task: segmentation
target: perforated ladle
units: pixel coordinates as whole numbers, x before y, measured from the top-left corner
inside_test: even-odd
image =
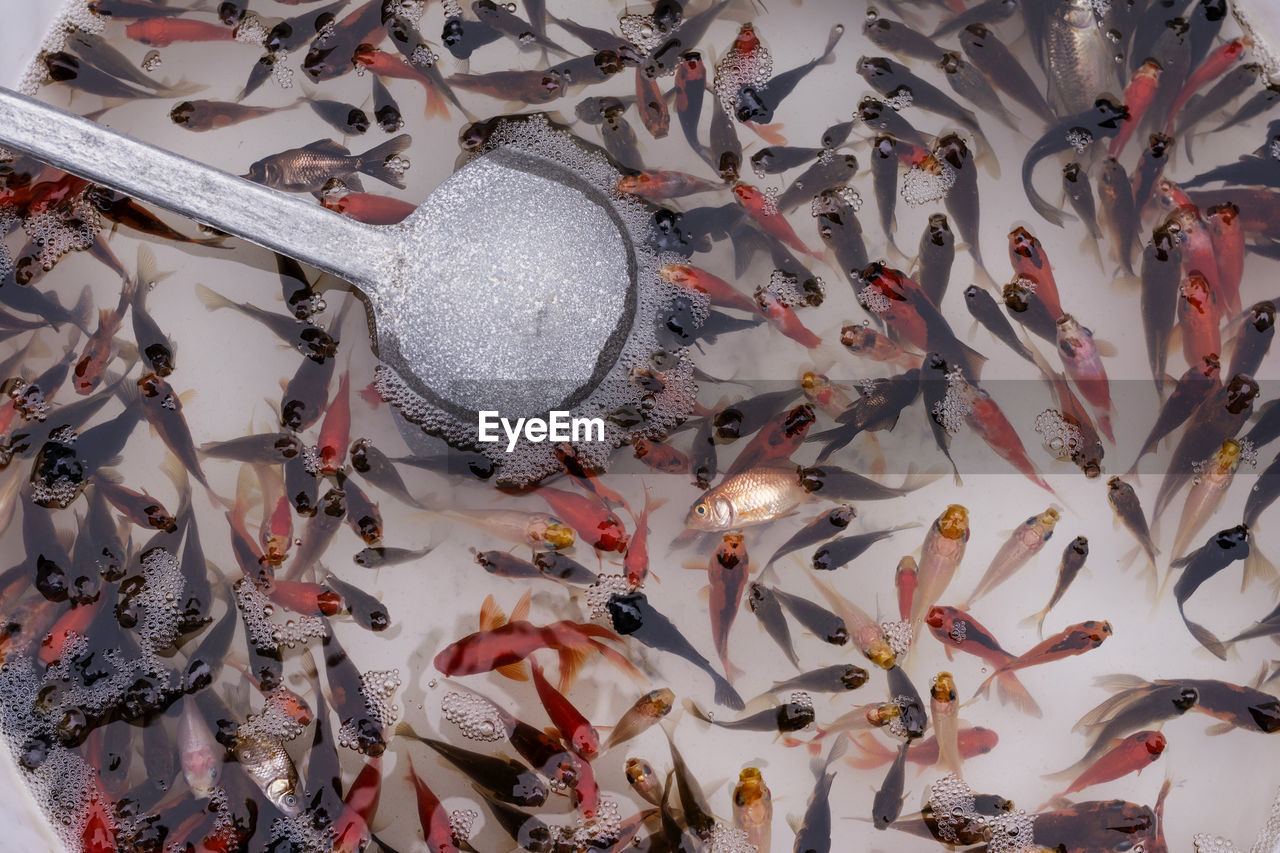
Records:
[[[492,410],[512,419],[572,408],[591,393],[615,364],[636,322],[637,256],[632,234],[605,193],[563,162],[522,147],[499,147],[469,162],[442,183],[405,221],[393,226],[370,226],[327,210],[308,197],[291,196],[174,154],[0,87],[0,146],[30,155],[57,168],[296,259],[350,283],[366,297],[377,356],[420,398],[461,423],[475,424],[479,410]]]

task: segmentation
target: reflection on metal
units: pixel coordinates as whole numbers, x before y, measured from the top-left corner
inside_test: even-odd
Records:
[[[380,371],[379,389],[407,418],[457,444],[474,444],[478,410],[487,409],[515,419],[559,409],[587,417],[605,417],[623,408],[643,415],[612,420],[604,442],[584,442],[578,452],[597,465],[628,435],[661,435],[689,412],[693,397],[692,369],[684,357],[667,358],[661,392],[641,392],[628,378],[634,369],[647,369],[659,348],[653,331],[672,289],[656,275],[657,259],[634,235],[645,233],[644,207],[616,190],[617,172],[602,155],[586,151],[568,133],[551,130],[543,119],[503,125],[479,155],[443,183],[407,220],[391,227],[371,226],[337,215],[299,196],[290,196],[165,151],[18,94],[0,88],[0,145],[22,151],[62,169],[297,259],[350,283],[365,296],[378,355],[391,372]],[[521,442],[512,454],[494,447],[506,481],[529,482],[556,469],[554,448]]]

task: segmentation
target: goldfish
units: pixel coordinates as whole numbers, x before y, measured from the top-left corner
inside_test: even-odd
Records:
[[[1037,515],[1029,517],[1000,548],[974,591],[960,608],[966,610],[977,600],[1009,579],[1043,548],[1052,535],[1061,514],[1055,508],[1051,507]]]
[[[846,759],[847,763],[858,769],[868,769],[889,764],[896,754],[883,747],[871,732],[848,734],[849,740],[860,750],[860,754]],[[965,759],[988,753],[998,742],[998,735],[994,731],[981,727],[959,729],[957,738],[960,756]],[[940,748],[936,736],[911,742],[906,761],[928,767],[934,766],[940,759]]]
[[[803,816],[796,830],[795,850],[804,853],[828,853],[831,848],[831,838],[832,828],[829,798],[831,788],[836,772],[830,768],[834,762],[844,755],[847,749],[847,741],[842,739],[832,746],[824,763],[817,769],[818,777],[814,788],[808,799]]]
[[[1217,297],[1206,277],[1198,271],[1193,270],[1180,284],[1177,312],[1179,324],[1182,331],[1184,357],[1190,366],[1199,365],[1204,358],[1221,355],[1220,318]]]
[[[788,514],[808,498],[808,492],[804,489],[794,468],[765,466],[751,469],[727,478],[719,485],[705,492],[691,507],[685,519],[686,527],[704,531],[722,531],[767,523]]]
[[[124,28],[126,37],[145,45],[157,47],[167,47],[177,42],[186,43],[199,43],[219,41],[231,41],[235,39],[236,31],[230,27],[198,20],[186,18],[153,17],[131,23]]]
[[[811,331],[800,321],[793,308],[768,285],[761,285],[755,292],[755,304],[760,314],[770,321],[785,335],[808,349],[814,349],[821,345],[821,338]]]
[[[738,781],[733,790],[732,799],[734,825],[747,835],[747,843],[756,845],[759,850],[770,850],[772,815],[772,800],[770,791],[759,768],[748,767],[741,770]]]
[[[758,188],[747,184],[739,183],[733,187],[734,197],[752,219],[768,234],[778,239],[795,251],[820,259],[821,255],[808,249],[781,212],[767,198]]]
[[[978,695],[986,695],[992,680],[1005,673],[1032,666],[1048,663],[1068,657],[1078,655],[1099,647],[1113,632],[1111,624],[1106,621],[1088,620],[1069,627],[1040,643],[1027,652],[1002,664],[983,683],[978,690]]]
[[[410,135],[400,135],[359,155],[352,155],[349,150],[330,139],[322,139],[300,148],[289,149],[254,162],[243,177],[278,190],[293,192],[314,192],[322,190],[332,178],[343,179],[362,173],[401,189],[405,186],[400,176],[401,172],[391,165],[411,143]]]
[[[842,504],[818,516],[779,547],[766,563],[766,568],[776,562],[779,558],[802,548],[818,543],[846,529],[857,513],[855,508],[847,504]]]
[[[716,702],[740,710],[745,704],[730,682],[713,669],[710,664],[667,617],[651,605],[644,593],[636,591],[624,595],[614,594],[608,601],[606,609],[614,628],[620,635],[631,636],[644,645],[682,657],[706,673],[714,683]]]
[[[765,709],[736,720],[715,719],[708,715],[693,704],[689,704],[690,712],[700,720],[719,727],[734,730],[788,733],[801,730],[813,724],[815,718],[812,699],[803,692],[793,693],[790,700],[781,705]]]
[[[98,387],[115,352],[114,337],[123,324],[124,314],[133,300],[137,282],[127,279],[122,289],[118,305],[115,310],[100,310],[98,327],[87,341],[81,359],[75,364],[73,384],[76,393],[82,396],[87,395]]]
[[[1129,115],[1111,142],[1108,151],[1108,156],[1119,159],[1128,141],[1140,125],[1155,96],[1163,70],[1161,64],[1149,56],[1133,74],[1124,92],[1123,99],[1129,110]]]
[[[1233,375],[1253,375],[1257,373],[1268,352],[1275,333],[1276,307],[1275,302],[1264,301],[1255,304],[1246,312],[1239,323],[1240,329],[1232,344],[1232,354],[1228,372]]]
[[[684,473],[690,471],[691,463],[687,455],[666,443],[658,441],[652,441],[638,436],[632,443],[634,455],[651,468],[656,471],[663,473]]]
[[[234,754],[237,761],[270,802],[286,816],[298,816],[302,811],[303,806],[298,793],[298,775],[293,761],[280,742],[265,735],[244,733],[243,728],[236,738]]]
[[[166,380],[154,374],[146,374],[137,381],[143,415],[190,474],[199,482],[207,487],[207,481],[199,460],[191,433],[182,410],[182,400]]]
[[[321,203],[328,209],[365,223],[376,225],[394,225],[404,220],[417,209],[415,205],[395,198],[370,193],[356,192],[348,192],[340,196],[325,196]]]
[[[496,510],[488,509],[483,511],[449,510],[442,513],[444,517],[516,544],[537,548],[565,549],[571,547],[577,539],[573,529],[548,513],[533,513],[516,510]]]
[[[957,689],[953,678],[949,672],[940,672],[935,676],[930,689],[930,715],[934,728],[939,750],[939,761],[946,770],[957,775],[962,775],[958,717],[959,705]]]
[[[577,494],[543,485],[535,492],[550,504],[550,508],[593,547],[603,551],[625,552],[630,538],[622,521],[599,500],[593,500]]]
[[[344,798],[342,811],[333,825],[333,853],[358,853],[371,839],[371,824],[376,814],[380,799],[382,777],[381,758],[369,758],[351,783]]]
[[[888,829],[898,818],[906,798],[904,793],[905,781],[905,763],[910,742],[904,742],[899,746],[898,751],[887,772],[882,785],[877,789],[872,806],[872,824],[878,829]]]
[[[429,747],[467,776],[479,787],[494,795],[496,799],[513,805],[535,808],[545,804],[550,790],[535,773],[517,761],[472,751],[438,740],[417,735],[405,722],[396,727],[397,736],[417,741]]]
[[[666,264],[659,268],[659,274],[666,280],[683,288],[704,294],[715,304],[753,312],[757,310],[757,303],[722,279],[704,270],[685,264]]]
[[[635,757],[629,757],[625,765],[625,775],[632,788],[645,800],[654,805],[660,805],[663,801],[662,785],[658,780],[657,775],[650,764],[643,759]]]
[[[701,193],[716,189],[719,186],[694,175],[677,171],[652,170],[625,176],[618,180],[617,187],[620,192],[639,196],[651,201],[659,201]]]
[[[1235,39],[1221,45],[1211,54],[1204,61],[1196,70],[1189,74],[1174,100],[1165,119],[1165,133],[1171,133],[1178,113],[1197,90],[1223,73],[1245,53],[1246,41],[1241,39]]]
[[[1082,568],[1089,554],[1089,543],[1087,537],[1079,536],[1070,542],[1064,550],[1059,566],[1056,584],[1049,601],[1044,608],[1022,622],[1020,627],[1035,623],[1039,636],[1043,636],[1043,624],[1045,616],[1061,599]]]
[[[729,661],[729,635],[738,612],[749,577],[750,567],[748,554],[741,533],[726,533],[716,551],[707,564],[707,571],[711,592],[709,606],[713,640],[718,654],[727,674],[731,675],[735,671]]]
[[[1181,558],[1170,563],[1170,573],[1174,569],[1183,569],[1182,573],[1174,587],[1174,594],[1184,623],[1197,641],[1217,657],[1225,660],[1225,647],[1214,635],[1202,626],[1189,620],[1185,613],[1185,603],[1203,583],[1226,569],[1235,561],[1248,560],[1252,547],[1250,530],[1241,524],[1233,528],[1225,529],[1215,534],[1200,548]]]
[[[224,750],[214,739],[213,735],[194,699],[188,698],[184,703],[179,719],[178,734],[179,754],[184,777],[192,791],[197,797],[204,798],[211,796],[220,779]]]
[[[1014,660],[1014,656],[1003,648],[989,631],[964,611],[952,607],[934,606],[929,611],[925,621],[933,635],[942,643],[949,659],[954,648],[973,654],[997,670],[995,674],[997,693],[1001,700],[1011,702],[1020,710],[1038,718],[1043,713],[1012,670],[1003,669],[1004,664]]]
[[[1198,474],[1184,504],[1171,554],[1176,559],[1185,555],[1187,547],[1220,506],[1242,459],[1242,444],[1234,439],[1227,439],[1213,456],[1203,462],[1198,469]]]
[[[1056,320],[1059,356],[1066,371],[1083,396],[1099,414],[1099,423],[1103,431],[1111,441],[1115,440],[1110,424],[1111,402],[1109,382],[1099,355],[1115,352],[1110,347],[1094,339],[1091,331],[1078,323],[1071,314],[1063,314]]]
[[[606,751],[611,747],[625,742],[637,736],[668,715],[673,707],[675,695],[670,689],[665,687],[650,691],[639,698],[624,714],[610,731],[609,736],[599,751]]]
[[[895,572],[895,587],[897,595],[900,619],[910,624],[910,615],[918,586],[918,564],[912,556],[908,555],[901,558]]]
[[[840,341],[851,353],[881,362],[894,364],[908,370],[919,367],[924,355],[903,348],[868,325],[849,325],[841,329]]]
[[[436,796],[422,779],[415,772],[410,758],[408,769],[409,779],[414,788],[418,813],[423,835],[430,853],[460,853],[460,849],[454,841],[450,817]]]
[[[546,680],[536,659],[530,658],[530,665],[533,683],[541,701],[565,742],[582,758],[588,761],[594,758],[600,750],[600,741],[596,730],[584,716],[558,691]]]
[[[945,592],[963,558],[970,534],[968,510],[963,505],[951,504],[935,520],[926,534],[917,571],[918,583],[910,610],[910,620],[913,635],[918,634],[920,624]]]
[[[635,674],[635,667],[623,656],[599,640],[618,640],[618,635],[603,627],[588,623],[576,623],[565,620],[539,626],[522,619],[514,619],[494,627],[472,633],[448,645],[437,654],[434,661],[437,670],[448,676],[470,675],[492,670],[522,661],[538,649],[546,648],[557,652],[561,661],[560,689],[565,690],[572,684],[584,659],[594,651],[625,672]]]
[[[1130,735],[1102,756],[1091,763],[1080,763],[1047,778],[1073,780],[1062,793],[1063,797],[1095,785],[1114,780],[1133,772],[1139,773],[1149,764],[1159,759],[1168,742],[1161,732],[1146,730]]]
[[[864,611],[846,597],[837,592],[831,584],[814,578],[813,581],[849,630],[849,635],[855,646],[869,661],[886,670],[892,669],[896,664],[896,656],[885,636],[884,630]]]
[[[912,345],[924,351],[935,351],[951,362],[963,365],[967,375],[976,378],[986,358],[958,340],[945,319],[920,286],[907,275],[880,262],[874,262],[859,273],[864,286],[858,293],[858,299],[863,306],[878,316],[895,332]]]

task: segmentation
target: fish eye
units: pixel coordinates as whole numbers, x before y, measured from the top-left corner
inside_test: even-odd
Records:
[[[708,510],[707,505],[700,503],[695,506],[695,513],[701,516],[705,516]]]

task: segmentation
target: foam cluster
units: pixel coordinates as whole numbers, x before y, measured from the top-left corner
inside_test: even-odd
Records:
[[[443,697],[441,704],[442,712],[445,719],[457,726],[463,735],[471,740],[482,742],[493,742],[505,738],[505,729],[499,710],[491,703],[475,694],[451,692]]]
[[[609,601],[616,595],[623,595],[631,591],[631,586],[624,574],[599,574],[595,582],[586,589],[583,598],[592,619],[605,621],[611,624],[611,619],[608,608]]]
[[[933,406],[931,412],[936,422],[950,435],[957,434],[972,411],[972,389],[958,367],[949,369],[946,376],[947,388],[944,397]]]
[[[249,716],[237,729],[237,737],[248,739],[257,738],[276,741],[281,743],[291,741],[303,733],[305,726],[295,713],[290,713],[290,708],[295,706],[297,701],[295,694],[283,687],[278,687],[265,695],[264,705],[261,712]]]
[[[450,813],[449,820],[451,835],[455,843],[460,845],[469,841],[475,820],[479,817],[478,812],[472,809],[458,809]]]
[[[174,555],[164,548],[154,548],[144,554],[141,561],[144,583],[140,591],[134,598],[143,614],[136,627],[145,648],[152,654],[171,648],[179,636],[179,630],[182,613],[181,603],[185,582],[180,563]]]
[[[359,689],[368,715],[384,729],[394,722],[400,709],[390,701],[401,682],[398,670],[389,670],[385,671],[371,670],[361,674]],[[341,747],[359,750],[362,738],[355,719],[351,719],[343,723],[338,733],[338,742]]]
[[[295,816],[282,816],[273,821],[270,828],[271,849],[279,849],[305,851],[328,851],[333,849],[335,838],[332,824],[318,826],[314,816],[304,812]]]
[[[1083,450],[1084,444],[1083,436],[1079,427],[1068,421],[1060,411],[1053,409],[1046,409],[1036,416],[1034,423],[1034,430],[1041,435],[1043,445],[1048,452],[1057,459],[1066,459]]]
[[[912,165],[903,178],[900,193],[902,198],[908,205],[915,206],[934,203],[945,199],[954,185],[957,177],[956,169],[944,160],[939,159],[931,155]]]
[[[881,630],[890,648],[898,659],[905,656],[913,640],[913,635],[910,620],[899,620],[880,623]]]
[[[735,40],[734,45],[716,65],[713,88],[723,110],[730,118],[734,117],[741,89],[749,86],[758,90],[764,88],[772,75],[773,61],[771,53],[762,45],[757,42],[751,50],[743,50]]]
[[[619,17],[619,23],[622,34],[640,53],[647,54],[660,43],[664,36],[657,26],[653,15],[626,14]],[[675,73],[672,67],[669,73]]]
[[[247,630],[250,641],[258,649],[264,651],[277,651],[282,645],[292,648],[313,638],[324,638],[327,634],[327,628],[324,618],[317,616],[297,616],[282,622],[273,621],[275,606],[257,586],[246,578],[242,578],[233,585],[237,605]]]
[[[47,69],[41,58],[44,54],[65,50],[69,36],[78,31],[93,34],[100,34],[104,31],[106,20],[92,11],[90,0],[69,0],[51,23],[33,61],[28,65],[18,85],[18,91],[25,95],[34,97],[40,87],[49,81]]]
[[[91,247],[101,226],[101,219],[97,210],[82,197],[77,197],[69,203],[28,216],[23,222],[23,228],[31,241],[39,250],[38,261],[45,272],[52,270],[59,259],[73,251],[82,251]]]

